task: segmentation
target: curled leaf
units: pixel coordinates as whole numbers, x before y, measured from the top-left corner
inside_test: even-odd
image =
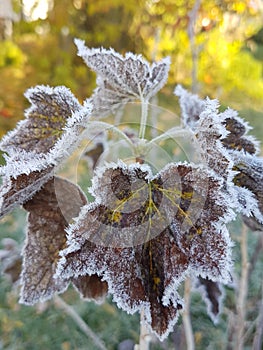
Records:
[[[103,302],[108,292],[108,286],[107,282],[101,280],[101,279],[98,275],[94,274],[90,276],[87,275],[83,276],[79,276],[76,278],[71,279],[71,281],[78,292],[79,292],[83,299],[88,300],[93,300],[99,303]]]
[[[103,48],[99,49],[90,49],[85,46],[84,41],[76,39],[75,42],[78,48],[78,55],[82,57],[87,65],[97,74],[97,87],[91,98],[94,107],[93,116],[103,116],[115,111],[123,104],[137,99],[144,100],[148,100],[160,90],[167,80],[170,61],[168,57],[151,65],[139,55],[135,55],[131,53],[127,53],[124,57],[113,50],[114,49],[107,50]]]
[[[224,114],[218,112],[219,105],[216,100],[211,100],[207,99],[204,104],[202,113],[200,114],[199,119],[196,123],[194,131],[196,137],[195,141],[199,148],[201,156],[204,162],[207,166],[226,179],[230,176],[232,167],[232,162],[230,156],[225,148],[222,143],[222,139],[226,137],[228,133],[224,126],[224,124],[226,117]]]
[[[179,97],[179,101],[181,109],[182,115],[182,122],[185,127],[190,127],[193,131],[200,117],[200,114],[204,111],[205,107],[205,101],[201,99],[196,95],[191,93],[184,89],[181,85],[177,85],[174,91],[175,95]]]
[[[144,309],[145,320],[156,334],[163,340],[170,331],[178,318],[178,311],[182,309],[183,303],[177,292],[180,283],[190,272],[224,282],[229,280],[231,267],[230,249],[231,242],[223,222],[229,220],[232,214],[228,203],[221,193],[222,183],[208,171],[188,164],[169,164],[158,174],[153,176],[148,166],[139,164],[126,165],[120,162],[106,167],[95,176],[91,191],[96,199],[94,203],[84,206],[78,218],[68,229],[68,247],[61,252],[62,258],[58,265],[57,276],[68,278],[96,274],[102,277],[108,284],[109,290],[119,307],[131,313]]]
[[[59,257],[59,251],[66,246],[66,234],[65,229],[72,218],[78,215],[80,209],[86,202],[86,197],[78,187],[72,183],[58,177],[54,177],[46,183],[42,189],[30,200],[24,204],[24,208],[29,212],[27,230],[27,238],[23,253],[22,287],[21,292],[20,302],[26,304],[33,304],[38,301],[43,301],[50,298],[55,293],[62,293],[67,287],[70,281],[59,278],[54,278],[54,275]],[[86,292],[93,297],[97,296],[97,291],[100,286],[105,292],[105,287],[104,283],[98,280],[95,287],[95,292],[93,292],[93,285],[89,283],[89,279],[84,280],[75,280],[75,282],[81,290],[84,282]]]
[[[23,174],[17,176],[16,178],[12,177],[3,177],[3,183],[0,189],[0,218],[2,217],[14,209],[18,205],[22,204],[33,196],[53,175],[53,167],[49,167],[41,171],[32,171],[29,175]]]
[[[225,149],[232,150],[243,151],[252,154],[256,154],[259,150],[259,143],[253,136],[247,135],[251,128],[243,119],[239,117],[237,112],[229,108],[222,113],[218,113],[218,104],[216,101],[204,100],[200,99],[197,95],[190,93],[179,85],[175,88],[175,94],[179,97],[179,101],[182,113],[182,121],[185,127],[188,127],[194,131],[198,131],[201,125],[206,123],[211,132],[216,130],[216,135]],[[208,136],[210,135],[202,135],[202,137]],[[218,143],[216,147],[220,147]],[[201,121],[200,119],[206,119]]]
[[[201,295],[207,306],[207,311],[213,322],[216,323],[218,322],[218,316],[220,315],[222,306],[222,300],[224,296],[223,290],[221,284],[217,282],[212,281],[207,278],[198,277],[196,280],[195,287],[201,294]]]

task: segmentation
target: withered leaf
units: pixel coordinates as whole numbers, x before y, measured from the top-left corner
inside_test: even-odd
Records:
[[[6,165],[1,168],[1,173],[4,174],[3,180],[3,184],[0,190],[0,195],[1,207],[0,216],[3,216],[16,206],[22,204],[33,196],[42,186],[46,182],[53,176],[54,168],[64,160],[78,143],[80,134],[82,130],[81,122],[90,115],[90,108],[86,107],[82,108],[76,99],[66,87],[60,87],[52,88],[44,86],[38,86],[28,90],[26,95],[32,105],[26,113],[26,119],[17,124],[17,128],[6,135],[1,142],[0,147],[1,149],[10,153],[6,158]]]
[[[57,275],[66,278],[97,274],[109,284],[109,290],[118,306],[131,313],[144,309],[145,319],[153,331],[162,339],[170,332],[178,317],[178,310],[182,309],[183,303],[177,292],[180,283],[190,272],[224,282],[229,280],[231,267],[230,249],[231,243],[227,230],[223,222],[230,218],[229,204],[221,193],[222,183],[208,171],[188,164],[170,164],[154,177],[149,167],[138,163],[127,166],[120,162],[111,165],[98,173],[93,180],[92,194],[96,197],[96,202],[83,207],[80,215],[69,228],[68,247],[61,252],[62,258],[58,265]]]
[[[91,98],[94,107],[93,116],[103,116],[115,111],[124,103],[130,102],[135,99],[148,100],[160,90],[167,80],[170,62],[168,58],[162,60],[151,65],[139,55],[135,55],[131,53],[127,53],[124,57],[113,50],[114,49],[107,50],[103,48],[99,49],[91,49],[87,48],[82,40],[75,40],[78,50],[78,55],[82,57],[87,65],[97,74],[97,87]]]
[[[83,276],[79,276],[76,278],[72,278],[71,281],[76,289],[85,300],[93,300],[99,303],[103,302],[108,292],[108,286],[107,282],[101,280],[101,279],[98,275],[94,274],[90,276],[87,275]]]
[[[224,295],[222,287],[220,283],[209,280],[211,279],[199,277],[198,276],[195,286],[200,293],[207,306],[207,310],[208,314],[211,318],[214,323],[218,323],[218,316],[220,315],[221,309],[222,300]]]
[[[72,118],[73,113],[80,111],[81,106],[70,90],[62,86],[53,88],[46,86],[37,86],[28,90],[25,95],[31,104],[31,106],[25,113],[26,118],[18,123],[17,128],[7,134],[2,140],[0,145],[1,149],[7,152],[15,152],[22,149],[28,152],[41,153],[48,153],[65,131],[64,129],[66,126],[69,119]]]
[[[253,194],[253,198],[249,198],[249,196],[243,199],[244,203],[240,201],[240,205],[244,206],[249,208],[247,215],[244,215],[244,222],[253,230],[263,230],[263,159],[261,158],[246,154],[233,153],[234,163],[234,169],[237,173],[234,178],[233,181],[236,186],[247,189]],[[247,203],[249,199],[251,203]]]
[[[66,246],[66,234],[65,230],[72,218],[78,215],[81,207],[87,203],[85,196],[77,186],[66,180],[58,177],[54,177],[46,183],[42,189],[30,200],[24,204],[24,208],[29,212],[28,219],[27,234],[27,238],[23,253],[22,287],[21,292],[20,302],[26,304],[33,304],[38,301],[43,301],[50,298],[55,292],[62,293],[67,287],[70,281],[54,277],[59,256],[59,251]],[[85,287],[86,293],[90,293],[91,297],[96,295],[97,291],[100,286],[105,292],[105,284],[98,280],[93,293],[93,285],[87,282],[89,281],[75,280],[80,290]]]
[[[222,146],[228,150],[244,151],[250,154],[254,154],[258,152],[259,148],[259,142],[252,136],[248,135],[248,133],[251,128],[243,119],[239,117],[237,112],[231,109],[227,109],[222,113],[218,113],[218,105],[216,101],[210,101],[209,99],[203,100],[196,95],[191,93],[184,89],[180,85],[175,88],[175,93],[179,98],[180,105],[182,112],[182,118],[183,124],[193,130],[197,137],[197,141],[201,141],[200,146],[204,153],[208,153],[208,157],[213,169],[218,171],[219,167],[217,163],[225,157],[224,151],[222,151]],[[224,160],[221,167],[225,170]]]
[[[0,189],[0,218],[2,217],[14,209],[18,205],[22,204],[33,196],[53,175],[53,167],[49,167],[41,171],[34,171],[29,174],[19,174],[16,178],[12,177],[3,177],[3,183]]]
[[[248,125],[244,120],[237,116],[237,113],[234,111],[232,111],[232,116],[226,118],[223,123],[225,126],[227,131],[229,132],[227,136],[221,140],[222,143],[227,149],[232,150],[242,151],[246,152],[250,154],[256,154],[259,148],[258,141],[253,137],[246,133],[251,129]]]

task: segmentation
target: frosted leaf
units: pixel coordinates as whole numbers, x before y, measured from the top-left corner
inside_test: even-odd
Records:
[[[222,113],[218,113],[219,102],[207,99],[203,100],[199,99],[197,95],[192,94],[188,92],[179,85],[175,90],[175,94],[179,96],[179,100],[182,112],[182,120],[184,125],[190,128],[194,132],[196,137],[195,141],[200,151],[203,161],[218,174],[227,180],[231,180],[233,176],[231,169],[233,165],[231,155],[228,151],[236,150],[251,154],[256,154],[259,150],[259,142],[253,137],[247,134],[251,128],[243,119],[239,117],[237,112],[231,109],[227,109]]]
[[[84,128],[83,124],[89,118],[91,111],[91,106],[82,107],[68,89],[61,87],[52,88],[44,86],[38,86],[28,90],[26,96],[32,104],[26,113],[26,119],[18,123],[17,128],[6,135],[1,142],[0,147],[10,154],[6,158],[6,165],[1,168],[1,174],[4,174],[3,184],[0,190],[0,200],[1,208],[0,215],[4,215],[18,205],[31,198],[41,187],[41,186],[53,176],[54,167],[59,165],[63,160],[69,156],[72,151],[78,144],[80,140],[80,136]]]
[[[200,278],[197,278],[195,283],[195,287],[200,293],[203,299],[207,306],[207,312],[210,317],[215,324],[218,322],[218,318],[221,312],[222,306],[222,300],[224,296],[223,290],[221,284],[217,282],[214,282],[206,278],[198,277]]]
[[[130,313],[144,309],[146,321],[154,332],[163,340],[170,332],[177,319],[179,310],[183,308],[183,303],[176,290],[181,282],[189,272],[223,282],[229,281],[231,266],[231,242],[224,221],[230,220],[232,213],[222,193],[222,183],[207,170],[188,164],[170,164],[154,177],[149,166],[138,164],[126,165],[120,162],[108,166],[98,172],[93,181],[92,192],[96,199],[94,203],[84,206],[78,218],[68,229],[68,247],[60,253],[62,257],[58,265],[57,275],[66,278],[97,274],[108,283],[109,290],[119,307]]]
[[[85,46],[84,41],[78,39],[74,40],[78,48],[78,55],[82,57],[87,65],[97,74],[97,87],[91,98],[94,107],[93,116],[102,116],[114,112],[124,103],[137,99],[144,100],[148,100],[158,92],[163,86],[167,80],[170,62],[169,58],[164,59],[151,65],[139,55],[128,53],[124,56],[120,55],[112,49],[108,50],[103,48],[97,49],[91,49]]]
[[[232,166],[232,162],[230,156],[225,148],[222,143],[222,139],[224,139],[227,137],[228,133],[224,125],[227,116],[223,113],[218,113],[219,103],[215,100],[211,100],[207,99],[203,108],[203,111],[200,116],[198,121],[196,122],[195,131],[195,135],[196,137],[195,142],[197,143],[200,150],[201,156],[204,162],[207,166],[226,179],[230,174]]]
[[[62,86],[53,88],[45,86],[37,86],[26,91],[25,95],[31,104],[31,106],[25,113],[26,118],[18,123],[17,128],[7,134],[2,140],[0,146],[1,149],[7,152],[15,152],[18,150],[22,149],[28,152],[33,152],[38,154],[42,153],[46,154],[55,144],[62,135],[69,119],[71,118],[73,113],[79,111],[81,107],[77,100],[68,89]]]
[[[222,143],[227,149],[232,150],[242,151],[246,152],[250,154],[254,154],[258,153],[259,149],[259,143],[253,136],[247,135],[248,132],[251,128],[243,119],[238,116],[237,112],[231,109],[227,109],[224,113],[225,119],[223,124],[228,132],[227,136],[221,140]]]
[[[215,113],[208,118],[213,119],[216,124],[221,124],[225,129],[225,131],[221,128],[222,135],[220,136],[222,144],[228,149],[242,150],[253,155],[259,151],[259,143],[253,136],[247,135],[248,131],[252,129],[243,119],[239,117],[237,112],[231,109],[227,109],[224,113],[219,114],[215,103],[215,107],[210,111]],[[179,97],[179,101],[182,113],[182,121],[184,126],[188,126],[193,130],[200,125],[199,120],[203,111],[207,113],[208,102],[201,99],[196,95],[189,92],[179,85],[175,89],[174,93]],[[209,103],[211,106],[211,101]]]
[[[248,210],[247,211],[247,217],[244,221],[251,229],[256,230],[262,230],[263,226],[263,159],[258,157],[247,154],[243,154],[240,152],[233,152],[232,156],[234,160],[234,169],[237,173],[234,178],[233,181],[236,186],[243,188],[250,191],[253,196],[250,195],[246,196],[244,203],[240,199],[239,203],[242,207],[246,206]],[[244,215],[246,210],[243,210]]]
[[[14,209],[18,205],[22,204],[33,196],[53,175],[53,167],[49,167],[41,171],[32,171],[29,175],[23,174],[17,176],[16,178],[12,177],[3,177],[3,183],[0,189],[0,217],[2,217]]]
[[[152,240],[145,245],[140,245],[133,247],[121,248],[106,247],[96,246],[87,240],[81,247],[74,252],[67,254],[66,260],[62,259],[63,266],[59,265],[59,270],[63,277],[74,275],[78,276],[78,273],[82,273],[92,274],[98,272],[109,285],[109,292],[113,295],[113,299],[119,307],[130,313],[139,311],[143,308],[146,315],[146,321],[157,334],[160,338],[167,334],[167,329],[171,330],[171,326],[174,325],[178,317],[178,310],[182,309],[182,301],[178,296],[175,289],[172,293],[177,297],[167,297],[169,301],[166,306],[162,302],[162,298],[166,289],[171,285],[174,285],[173,277],[175,279],[187,271],[188,265],[184,255],[180,252],[174,241],[171,242],[169,229],[168,229]]]
[[[191,93],[186,90],[180,85],[178,85],[175,89],[174,91],[175,95],[179,97],[179,101],[182,113],[182,121],[184,126],[187,126],[193,129],[195,128],[196,124],[199,119],[200,115],[205,108],[205,101],[200,99],[197,95]]]
[[[91,104],[86,103],[85,108],[81,106],[71,92],[66,88],[62,86],[53,88],[45,86],[37,86],[28,90],[25,95],[33,105],[26,111],[26,119],[18,123],[17,128],[7,134],[2,140],[0,144],[0,148],[10,154],[6,159],[8,164],[3,167],[2,171],[9,175],[13,167],[15,170],[14,177],[21,174],[28,173],[35,170],[41,170],[51,165],[58,166],[64,159],[68,157],[77,146],[81,140],[81,134],[85,127],[85,125],[90,116],[92,108]],[[21,155],[22,161],[16,161]]]
[[[31,304],[48,299],[56,292],[62,292],[67,288],[69,281],[53,277],[59,256],[59,251],[65,247],[66,243],[66,235],[65,228],[67,227],[69,218],[77,216],[82,205],[86,204],[86,199],[84,195],[77,186],[61,178],[55,177],[48,181],[40,191],[30,200],[24,204],[24,208],[29,212],[28,219],[26,243],[23,252],[23,258],[22,285],[20,302],[26,304]],[[57,192],[61,198],[58,203]]]

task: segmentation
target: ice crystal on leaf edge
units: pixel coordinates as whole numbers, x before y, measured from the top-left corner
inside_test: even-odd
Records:
[[[32,106],[25,113],[26,118],[18,123],[16,128],[4,136],[0,144],[0,148],[9,153],[4,156],[7,164],[0,168],[0,172],[3,177],[3,184],[1,187],[1,217],[9,212],[16,206],[31,198],[53,175],[55,170],[74,150],[78,145],[81,140],[81,135],[91,114],[92,106],[87,103],[85,107],[81,106],[70,90],[63,86],[53,88],[41,85],[29,89],[25,94]]]
[[[118,306],[129,313],[144,310],[145,319],[147,323],[160,339],[164,339],[171,330],[178,317],[178,312],[183,306],[182,298],[177,294],[177,288],[187,275],[193,274],[208,278],[212,280],[226,283],[231,279],[230,275],[232,266],[231,257],[231,251],[232,243],[225,225],[233,216],[229,203],[220,193],[222,183],[213,172],[188,163],[168,164],[157,176],[152,176],[148,166],[137,164],[127,165],[121,162],[103,167],[93,181],[92,192],[95,196],[95,202],[83,207],[79,216],[68,228],[68,247],[62,251],[56,275],[65,278],[96,274],[108,283],[109,290]],[[118,197],[117,205],[119,209],[133,197],[126,186],[132,186],[141,177],[146,186],[157,183],[161,191],[171,191],[170,187],[175,185],[174,177],[177,171],[181,177],[183,189],[180,195],[175,188],[173,195],[177,194],[180,198],[178,202],[181,207],[177,210],[167,209],[173,199],[164,199],[162,204],[155,202],[155,206],[160,205],[155,214],[160,222],[160,213],[175,216],[169,217],[170,225],[160,228],[159,233],[147,238],[143,232],[143,222],[136,228],[142,219],[137,217],[133,212],[127,214],[124,210],[117,213],[106,207],[111,205],[107,191],[111,191],[110,196]],[[115,241],[118,231],[125,231],[125,224],[128,232],[132,232],[132,240],[137,232],[143,237],[143,241],[136,241],[135,246],[130,245],[124,246]],[[204,206],[205,213],[199,213],[200,217],[194,218],[195,211],[190,209],[191,204],[186,198],[192,196],[196,202],[206,194]],[[194,224],[189,224],[190,218],[186,212],[183,220],[188,221],[186,232],[183,231],[183,224],[179,224],[184,210],[188,210],[191,216],[198,221]],[[106,240],[113,231],[114,245],[105,245],[102,239]],[[207,194],[203,190],[204,180],[210,183]],[[151,198],[160,198],[157,188]],[[167,188],[162,188],[158,181],[163,182]],[[191,186],[196,186],[190,195]],[[142,187],[137,188],[135,184],[136,191],[141,191]],[[210,216],[209,211],[216,211]],[[148,221],[154,220],[151,216]],[[161,318],[155,315],[162,314]],[[209,225],[208,229],[202,227]],[[97,195],[100,188],[100,196]],[[136,192],[142,202],[140,195]],[[121,240],[121,233],[118,233]]]

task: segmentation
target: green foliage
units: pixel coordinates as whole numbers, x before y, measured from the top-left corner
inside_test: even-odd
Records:
[[[25,57],[23,53],[19,47],[14,43],[11,41],[2,41],[4,42],[0,42],[0,69],[5,67],[12,66],[19,68],[23,67],[22,66],[25,61]]]

